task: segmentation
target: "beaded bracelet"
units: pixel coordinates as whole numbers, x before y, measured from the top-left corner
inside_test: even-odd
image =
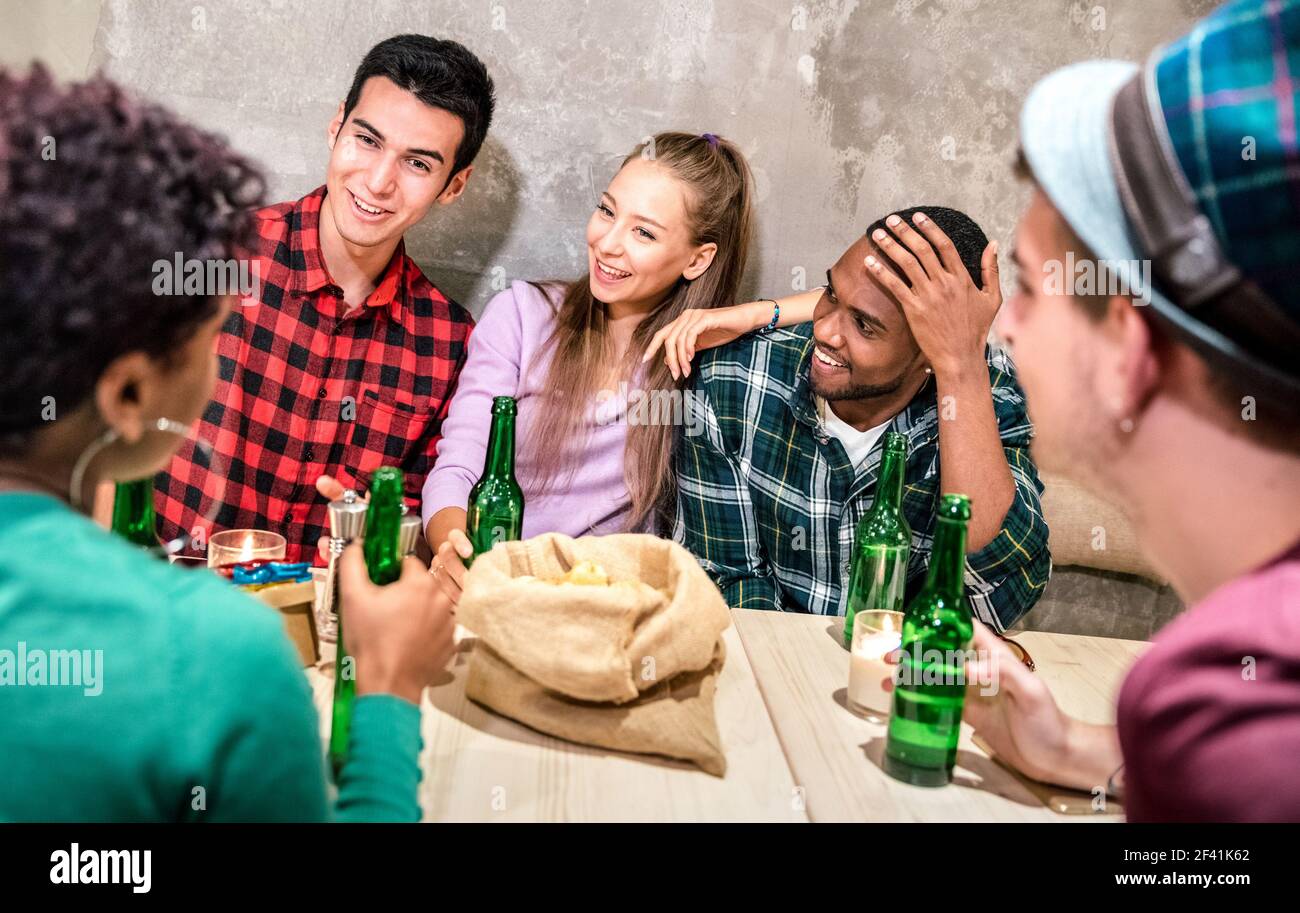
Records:
[[[779,303],[772,299],[759,299],[762,301],[771,301],[774,306],[774,311],[771,319],[768,324],[757,331],[762,334],[768,333],[777,327],[780,314],[780,308]]]

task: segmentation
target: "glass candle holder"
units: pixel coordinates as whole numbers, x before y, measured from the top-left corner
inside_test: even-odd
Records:
[[[894,611],[871,610],[858,613],[855,617],[850,655],[850,668],[847,701],[851,709],[865,715],[888,717],[892,704],[892,693],[884,690],[882,681],[893,677],[895,666],[885,662],[884,656],[900,647],[903,623],[903,613]]]
[[[286,554],[286,539],[281,535],[270,531],[254,530],[225,530],[212,535],[208,541],[207,562],[209,569],[229,564],[256,560],[279,561],[284,559]]]

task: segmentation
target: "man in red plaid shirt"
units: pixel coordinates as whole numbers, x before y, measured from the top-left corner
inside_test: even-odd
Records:
[[[199,553],[214,530],[245,528],[273,530],[286,536],[288,561],[311,560],[328,529],[326,493],[343,486],[366,489],[370,472],[384,464],[406,471],[408,505],[418,512],[422,482],[430,469],[473,322],[469,312],[440,292],[405,253],[403,235],[436,205],[449,205],[463,193],[493,115],[493,84],[482,63],[459,43],[403,34],[380,43],[366,55],[329,129],[330,156],[325,185],[300,199],[256,212],[257,248],[250,253],[259,289],[235,308],[219,339],[219,376],[214,396],[197,429],[197,437],[213,445],[215,460],[188,442],[156,483],[156,507],[163,541],[190,534]]]

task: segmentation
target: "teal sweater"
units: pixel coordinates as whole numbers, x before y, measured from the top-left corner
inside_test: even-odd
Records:
[[[0,494],[0,821],[259,821],[418,820],[419,710],[394,696],[364,696],[355,701],[350,755],[341,775],[337,802],[331,810],[319,723],[298,656],[285,634],[279,614],[207,571],[181,569],[147,556],[50,496],[15,492]]]

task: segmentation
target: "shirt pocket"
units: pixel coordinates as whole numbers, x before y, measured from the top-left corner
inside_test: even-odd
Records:
[[[394,397],[383,397],[374,389],[364,390],[357,404],[357,414],[343,454],[343,467],[348,477],[347,483],[359,491],[367,490],[374,471],[380,467],[393,466],[403,470],[406,497],[418,501],[427,469],[425,453],[435,416],[432,401],[427,399],[407,401]]]

